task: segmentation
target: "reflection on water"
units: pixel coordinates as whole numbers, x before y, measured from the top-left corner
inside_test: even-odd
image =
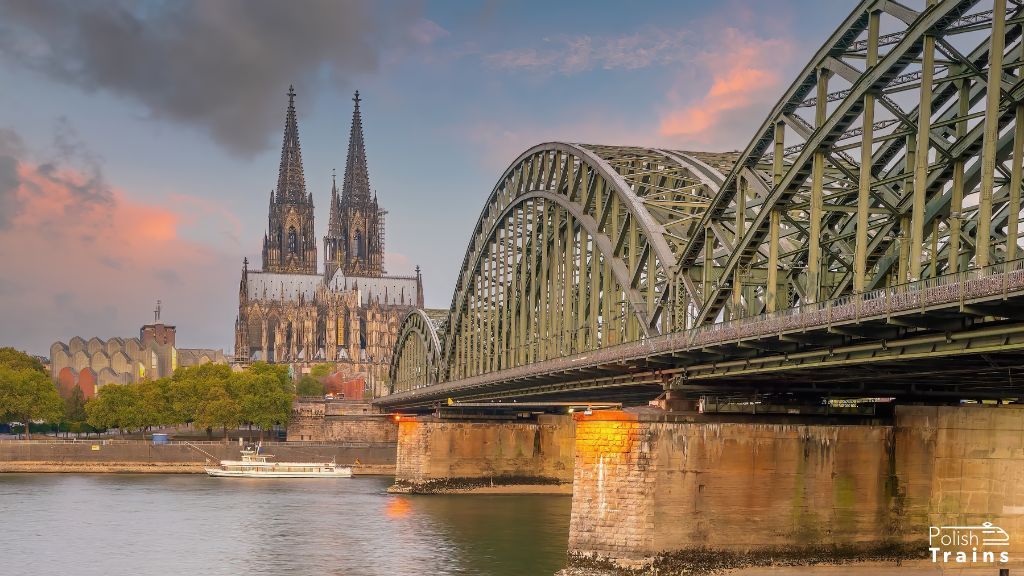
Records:
[[[502,495],[401,496],[385,494],[389,478],[283,480],[263,479],[216,479],[203,476],[0,474],[0,516],[4,521],[0,553],[5,572],[97,574],[332,574],[348,576],[419,575],[541,576],[553,574],[564,564],[570,504],[567,496],[543,495],[518,496]]]

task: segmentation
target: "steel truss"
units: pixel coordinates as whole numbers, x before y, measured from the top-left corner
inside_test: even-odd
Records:
[[[403,388],[467,380],[671,334],[852,297],[1018,259],[1024,138],[1023,8],[1016,1],[922,0],[914,8],[889,0],[862,1],[810,60],[738,157],[648,149],[547,143],[526,151],[504,173],[488,199],[469,244],[436,360],[419,362],[437,371]],[[407,344],[394,355],[397,366],[405,352],[419,354],[430,347]],[[713,371],[688,373],[697,378],[721,376],[720,362]]]

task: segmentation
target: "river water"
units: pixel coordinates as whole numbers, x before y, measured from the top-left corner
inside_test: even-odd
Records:
[[[446,495],[410,496],[385,494],[392,479],[381,477],[289,480],[255,479],[218,479],[195,475],[122,475],[0,474],[0,566],[8,574],[143,575],[264,575],[295,574],[360,576],[411,575],[550,576],[565,564],[571,498],[557,495]]]

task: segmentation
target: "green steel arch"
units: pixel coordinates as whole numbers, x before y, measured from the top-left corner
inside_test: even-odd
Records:
[[[686,310],[695,306],[693,283],[677,281],[673,262],[691,237],[705,207],[723,180],[721,155],[698,157],[685,152],[650,149],[546,142],[526,151],[503,173],[485,203],[471,237],[444,330],[439,335],[440,351],[439,380],[465,377],[660,334],[685,323]],[[395,350],[392,371],[413,348]],[[665,310],[656,308],[663,293],[674,306]]]
[[[476,225],[464,259],[442,341],[442,369],[446,379],[457,379],[655,335],[674,328],[674,313],[692,304],[685,285],[676,285],[672,265],[678,252],[689,242],[693,229],[722,176],[712,166],[681,153],[637,148],[548,143],[527,150],[505,171],[487,200]],[[676,305],[666,313],[655,313],[655,306],[663,294]]]
[[[389,371],[390,393],[407,391],[433,384],[438,382],[440,362],[440,344],[438,330],[443,328],[448,314],[444,311],[415,309],[408,313],[401,323],[395,344],[393,358]]]
[[[700,266],[712,255],[716,281],[709,283],[694,321],[698,324],[768,312],[944,274],[1018,257],[1021,167],[1020,100],[1024,93],[1020,74],[1022,9],[1017,3],[988,2],[948,0],[914,10],[893,1],[862,1],[810,61],[758,130],[706,211],[700,226],[733,221],[729,234],[696,236],[677,261],[680,271]]]

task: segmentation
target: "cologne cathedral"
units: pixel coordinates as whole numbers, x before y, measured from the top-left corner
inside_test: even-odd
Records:
[[[328,228],[323,241],[324,273],[318,272],[313,195],[306,190],[295,106],[295,92],[290,88],[277,186],[270,194],[268,228],[262,245],[262,269],[252,271],[245,259],[239,290],[239,308],[235,334],[236,362],[245,363],[258,360],[291,364],[299,368],[315,363],[332,363],[344,375],[365,380],[367,392],[376,393],[385,389],[384,380],[401,320],[413,308],[423,306],[423,289],[419,269],[411,276],[387,276],[384,269],[385,211],[378,204],[376,193],[371,195],[359,104],[361,99],[356,91],[345,171],[340,193],[336,181],[332,184]]]

